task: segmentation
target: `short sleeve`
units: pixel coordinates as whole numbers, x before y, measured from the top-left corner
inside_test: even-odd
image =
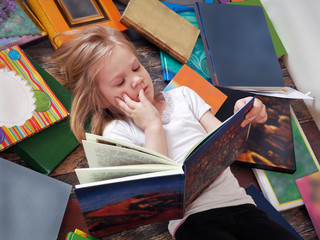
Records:
[[[182,93],[190,109],[194,114],[194,115],[198,121],[208,110],[211,110],[211,106],[206,103],[195,91],[187,87],[182,87]]]
[[[102,134],[102,136],[113,139],[133,144],[141,146],[144,144],[141,140],[141,136],[139,136],[143,133],[139,133],[137,127],[136,129],[130,121],[127,121],[129,122],[122,120],[115,120],[111,122],[105,127],[105,128]]]

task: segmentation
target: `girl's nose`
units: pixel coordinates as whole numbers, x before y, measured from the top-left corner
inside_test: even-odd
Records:
[[[134,77],[133,75],[132,82],[132,87],[134,88],[140,84],[142,82],[143,78],[141,76],[135,75]]]

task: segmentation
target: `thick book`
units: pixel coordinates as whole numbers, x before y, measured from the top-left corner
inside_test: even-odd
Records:
[[[184,64],[174,77],[170,82],[165,88],[164,91],[168,91],[175,88],[182,86],[186,86],[195,91],[201,98],[205,100],[205,102],[211,106],[211,112],[215,115],[228,97],[221,91],[204,79],[204,78],[191,68],[185,64]]]
[[[309,215],[314,227],[317,234],[318,238],[320,238],[320,196],[319,192],[320,188],[320,173],[319,171],[312,174],[296,179],[296,183],[303,200],[304,203]]]
[[[21,49],[17,45],[0,52],[0,65],[4,68],[0,69],[1,80],[0,84],[1,88],[1,94],[0,115],[2,116],[0,120],[0,151],[12,146],[23,140],[68,117],[69,113],[27,57]]]
[[[252,197],[255,203],[259,209],[263,211],[267,214],[269,218],[281,225],[297,236],[299,239],[303,240],[303,239],[299,234],[290,224],[272,205],[263,195],[254,185],[250,185],[246,190],[246,193]]]
[[[71,36],[63,36],[55,37],[59,34],[67,31],[80,29],[95,24],[102,24],[116,29],[120,31],[123,31],[127,29],[124,25],[120,23],[120,19],[121,15],[112,0],[82,1],[80,5],[75,1],[47,0],[26,0],[35,15],[45,28],[48,34],[48,38],[56,50],[63,42],[67,40]]]
[[[278,211],[282,211],[290,209],[299,206],[304,205],[303,200],[295,181],[297,179],[319,171],[319,164],[305,135],[292,109],[291,110],[291,116],[292,128],[294,143],[294,150],[296,162],[296,169],[295,173],[291,174],[287,174],[278,172],[257,169],[253,169],[253,172],[264,195],[269,201]]]
[[[63,182],[57,180],[2,158],[0,158],[0,184],[1,188],[0,207],[0,227],[1,239],[23,240],[27,239],[38,240],[56,240],[58,235],[61,224],[70,194],[72,186]]]
[[[199,35],[194,47],[188,60],[186,64],[194,70],[205,79],[212,84],[211,80],[206,57],[202,41],[201,36]],[[160,56],[161,64],[163,75],[163,80],[167,82],[172,80],[175,75],[181,68],[184,65],[164,51],[160,49]],[[164,2],[165,5],[174,11],[189,22],[198,28],[199,28],[193,7],[185,6],[169,3]]]
[[[213,84],[219,86],[240,89],[271,90],[277,90],[281,89],[285,86],[278,58],[275,52],[274,48],[262,7],[258,6],[251,6],[220,4],[196,3],[195,10],[207,59],[211,78]]]
[[[237,1],[235,2],[233,1],[226,4],[230,4],[246,5],[253,6],[261,6],[263,9],[264,15],[267,22],[268,28],[269,29],[272,40],[275,50],[276,53],[278,57],[282,56],[287,54],[286,50],[274,27],[268,15],[263,7],[263,6],[260,0],[245,0],[241,1]]]
[[[24,160],[30,167],[39,172],[47,175],[61,163],[79,144],[79,143],[73,134],[70,127],[69,116],[59,122],[20,142],[12,147],[14,152]],[[67,110],[71,111],[71,104],[72,96],[70,92],[65,88],[52,76],[47,72],[35,61],[29,56],[27,56],[31,63],[42,77],[47,84]]]
[[[182,63],[186,63],[188,60],[194,47],[200,32],[200,30],[166,6],[158,0],[131,0],[127,6],[121,17],[120,22],[134,30],[161,49],[165,51]]]
[[[247,112],[253,105],[254,97],[248,104],[196,144],[186,155],[183,165],[177,163],[165,156],[142,147],[105,138],[97,135],[87,134],[87,140],[83,144],[88,162],[90,168],[76,169],[75,171],[81,184],[75,186],[75,191],[79,204],[87,223],[90,232],[94,237],[99,237],[153,222],[182,218],[186,207],[213,181],[233,162],[241,151],[249,130],[249,125],[244,128],[240,126]]]
[[[265,105],[268,116],[267,120],[264,124],[253,123],[251,129],[246,145],[245,151],[241,154],[240,154],[235,163],[244,166],[292,174],[296,171],[296,163],[294,151],[294,145],[289,100],[285,99],[269,97],[257,96]]]

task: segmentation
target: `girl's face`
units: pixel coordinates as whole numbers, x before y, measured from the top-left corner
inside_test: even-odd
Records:
[[[135,101],[139,101],[138,97],[140,89],[143,89],[146,97],[152,104],[154,101],[154,90],[151,77],[144,67],[143,67],[138,59],[131,51],[126,48],[122,47],[115,47],[110,57],[106,60],[102,60],[104,65],[104,66],[98,75],[98,87],[106,101],[102,104],[105,109],[111,106],[120,109],[115,99],[119,98],[123,100],[123,94],[128,95],[131,99]]]

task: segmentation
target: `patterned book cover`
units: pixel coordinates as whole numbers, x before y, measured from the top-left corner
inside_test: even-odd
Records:
[[[68,112],[31,63],[21,49],[17,45],[0,52],[0,73],[1,77],[0,86],[1,91],[0,98],[0,151],[1,151],[65,118],[70,114]]]

